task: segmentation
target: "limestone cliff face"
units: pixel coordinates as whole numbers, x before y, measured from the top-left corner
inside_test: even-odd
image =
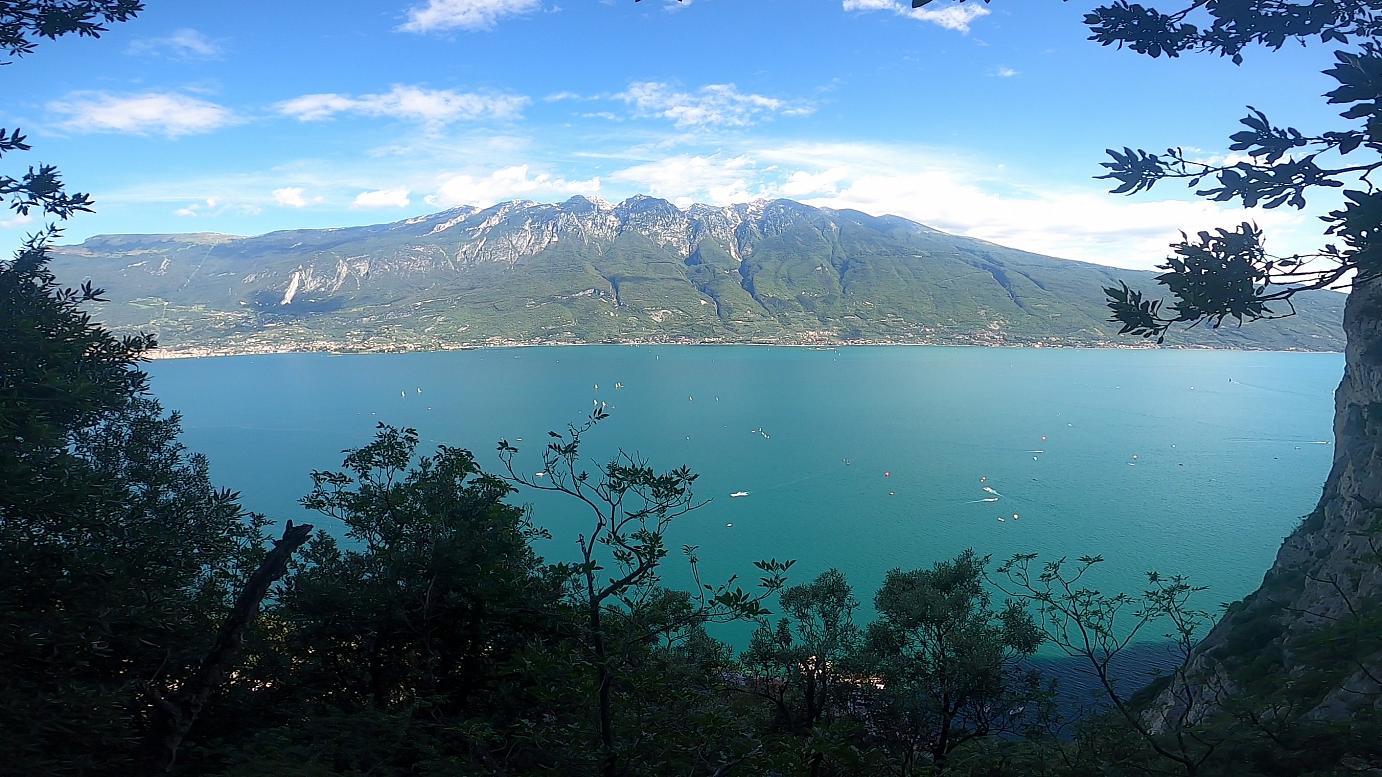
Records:
[[[1188,719],[1199,720],[1235,697],[1247,697],[1266,686],[1301,682],[1307,673],[1312,676],[1297,696],[1306,702],[1292,713],[1315,719],[1342,719],[1362,705],[1381,706],[1382,634],[1359,638],[1345,627],[1375,616],[1382,603],[1382,534],[1375,531],[1382,516],[1382,282],[1372,281],[1355,288],[1345,305],[1346,370],[1335,396],[1335,457],[1317,507],[1284,542],[1258,590],[1233,607],[1197,647],[1189,676],[1197,678],[1199,700]],[[1166,691],[1149,710],[1150,722],[1162,729],[1182,710],[1179,701]]]

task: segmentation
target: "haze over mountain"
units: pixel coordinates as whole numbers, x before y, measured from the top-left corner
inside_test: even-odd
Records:
[[[854,342],[1105,345],[1133,343],[1108,323],[1102,288],[1123,281],[1152,292],[1154,274],[1046,257],[936,230],[898,217],[813,207],[789,199],[682,209],[665,200],[639,195],[614,205],[579,195],[557,205],[514,200],[483,209],[464,207],[388,224],[330,229],[281,231],[248,238],[219,234],[101,235],[55,251],[54,270],[68,283],[90,277],[108,293],[96,315],[118,329],[154,332],[169,351],[230,353],[278,350],[389,350],[552,342],[757,342],[822,344]],[[1297,298],[1298,315],[1249,327],[1178,331],[1167,344],[1218,347],[1341,350],[1343,294],[1319,292]]]

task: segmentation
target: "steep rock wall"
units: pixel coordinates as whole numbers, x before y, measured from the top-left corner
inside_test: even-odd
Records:
[[[1291,713],[1314,719],[1344,719],[1363,705],[1382,707],[1382,633],[1372,625],[1382,623],[1382,496],[1382,282],[1374,281],[1356,287],[1345,304],[1346,368],[1335,398],[1335,457],[1317,507],[1284,542],[1258,590],[1233,606],[1196,648],[1188,675],[1196,680],[1191,722],[1233,705],[1288,686],[1302,705]],[[1185,698],[1166,691],[1148,708],[1147,717],[1154,727],[1165,730],[1182,712]]]

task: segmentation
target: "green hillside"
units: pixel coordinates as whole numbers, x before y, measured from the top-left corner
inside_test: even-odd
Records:
[[[90,278],[108,289],[109,303],[98,308],[98,316],[118,329],[156,332],[165,348],[173,351],[388,350],[551,342],[767,342],[823,345],[856,342],[986,344],[1128,345],[1108,322],[1102,288],[1121,281],[1150,290],[1152,274],[1046,257],[934,230],[896,217],[817,208],[786,200],[682,210],[663,200],[638,196],[613,207],[578,196],[558,205],[511,201],[483,210],[463,208],[390,224],[326,230],[294,230],[246,238],[211,234],[98,236],[57,251],[54,268],[68,282]],[[1167,340],[1173,346],[1340,350],[1343,294],[1321,292],[1297,298],[1298,316],[1248,327],[1178,332]]]

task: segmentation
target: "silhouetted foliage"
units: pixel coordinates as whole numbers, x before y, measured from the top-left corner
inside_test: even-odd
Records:
[[[8,0],[0,9],[0,48],[11,58],[20,57],[33,52],[40,38],[52,39],[73,34],[85,37],[98,37],[108,29],[106,25],[130,20],[143,10],[143,3],[138,0]]]
[[[1324,72],[1339,84],[1325,96],[1330,104],[1349,106],[1339,115],[1354,124],[1335,129],[1305,131],[1275,122],[1254,107],[1239,122],[1246,128],[1229,136],[1228,159],[1214,159],[1174,146],[1159,154],[1132,148],[1110,149],[1102,178],[1116,183],[1113,193],[1137,194],[1167,180],[1184,181],[1201,196],[1216,202],[1239,202],[1245,207],[1305,207],[1311,190],[1343,188],[1344,206],[1324,216],[1325,234],[1335,239],[1312,253],[1277,255],[1267,252],[1263,232],[1252,223],[1181,237],[1157,278],[1175,301],[1167,307],[1123,286],[1106,288],[1113,319],[1125,333],[1162,341],[1169,328],[1176,324],[1220,326],[1228,318],[1238,323],[1293,314],[1292,297],[1302,291],[1360,285],[1382,276],[1382,244],[1377,241],[1382,218],[1382,197],[1369,177],[1382,163],[1382,44],[1382,10],[1372,0],[1240,0],[1195,0],[1172,12],[1121,0],[1094,8],[1084,19],[1093,41],[1153,57],[1198,53],[1217,54],[1240,64],[1250,46],[1276,50],[1290,42],[1351,45],[1335,52],[1336,64]],[[913,8],[928,5],[934,0],[913,0]]]
[[[87,308],[103,294],[88,281],[77,288],[63,288],[48,268],[48,248],[60,231],[51,223],[27,238],[11,261],[0,263],[0,489],[0,722],[0,772],[19,774],[122,774],[167,771],[184,736],[238,656],[240,643],[265,594],[306,532],[290,525],[273,552],[264,555],[264,517],[243,513],[236,494],[212,487],[205,458],[186,451],[178,440],[180,421],[145,395],[148,380],[136,364],[155,344],[152,336],[116,336],[93,320]],[[17,2],[0,8],[0,44],[13,58],[33,51],[34,37],[99,36],[107,22],[125,21],[140,9],[138,2]],[[0,201],[22,216],[34,209],[59,220],[90,208],[89,197],[66,194],[55,167],[43,164],[18,178],[0,175]],[[0,130],[0,155],[30,149],[20,132]]]
[[[572,592],[586,619],[584,638],[594,679],[594,707],[598,724],[601,774],[611,777],[620,771],[620,745],[616,732],[616,687],[630,655],[638,654],[650,639],[707,623],[757,617],[769,613],[760,603],[785,585],[785,574],[794,562],[760,561],[755,564],[764,574],[757,595],[741,589],[732,578],[719,586],[700,582],[698,551],[693,545],[682,548],[697,586],[679,606],[670,607],[666,592],[659,585],[659,568],[668,553],[664,537],[672,522],[706,504],[694,498],[693,485],[698,476],[685,467],[659,473],[640,457],[621,450],[593,476],[581,452],[584,435],[609,416],[598,406],[581,425],[570,425],[565,433],[549,431],[550,441],[543,452],[541,477],[520,474],[514,461],[519,449],[502,439],[497,447],[509,480],[535,490],[563,494],[576,500],[589,513],[589,529],[578,535],[579,562],[569,570],[577,580]]]
[[[0,59],[0,66],[35,51],[39,39],[52,39],[73,34],[83,37],[98,37],[107,30],[107,24],[128,21],[144,9],[140,0],[7,0],[0,8],[0,49],[7,59]],[[91,198],[85,194],[66,194],[56,166],[39,163],[17,177],[0,174],[0,203],[21,216],[28,216],[33,209],[61,220],[91,209]],[[20,129],[0,128],[0,157],[13,152],[32,150]]]
[[[1183,671],[1191,660],[1195,643],[1210,620],[1208,613],[1192,607],[1192,598],[1204,588],[1192,586],[1184,577],[1147,572],[1147,587],[1139,597],[1122,592],[1110,595],[1088,587],[1083,578],[1104,559],[1098,556],[1083,556],[1072,564],[1063,558],[1035,565],[1037,554],[1017,554],[997,568],[998,586],[1011,596],[1033,603],[1040,628],[1052,644],[1087,667],[1125,725],[1157,754],[1191,775],[1199,774],[1220,743],[1220,736],[1195,726],[1191,713],[1210,691]],[[1151,629],[1169,627],[1169,632],[1159,636],[1172,641],[1179,659],[1166,687],[1177,702],[1171,734],[1164,734],[1154,723],[1149,723],[1118,687],[1115,676],[1115,661]]]

